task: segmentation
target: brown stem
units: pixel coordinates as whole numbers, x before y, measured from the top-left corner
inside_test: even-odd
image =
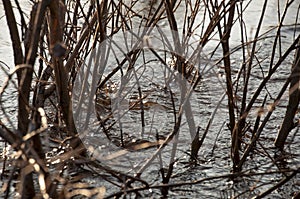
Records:
[[[292,68],[291,77],[290,87],[289,92],[290,92],[288,105],[287,107],[285,116],[275,142],[275,146],[281,149],[285,148],[284,147],[284,144],[288,136],[289,132],[293,129],[294,125],[294,118],[298,108],[300,97],[299,85],[300,77],[300,48],[296,50],[294,63]],[[298,45],[300,45],[300,41],[299,40]]]

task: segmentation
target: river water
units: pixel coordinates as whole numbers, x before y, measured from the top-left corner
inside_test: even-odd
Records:
[[[216,106],[220,104],[199,154],[200,164],[192,168],[187,165],[188,157],[186,152],[190,147],[186,144],[191,142],[186,120],[184,118],[181,131],[178,140],[178,150],[174,173],[170,183],[175,183],[179,181],[189,181],[231,173],[232,165],[230,154],[230,133],[227,127],[228,119],[227,99],[222,97],[226,87],[222,69],[222,63],[215,64],[222,56],[219,50],[210,58],[210,53],[215,46],[213,41],[203,49],[203,57],[210,59],[202,70],[202,80],[191,98],[195,123],[199,130],[201,137]],[[231,198],[240,194],[242,198],[249,198],[273,186],[282,176],[278,174],[266,175],[246,177],[237,182],[233,182],[227,178],[204,182],[194,186],[185,186],[180,190],[173,190],[169,193],[171,197],[182,198],[201,196],[201,198]],[[276,170],[277,166],[269,156],[273,157],[276,151],[272,146],[284,114],[288,98],[287,92],[275,110],[270,120],[264,129],[257,147],[257,153],[249,158],[244,167],[245,170],[250,170],[256,173]],[[122,124],[125,131],[130,132],[134,130],[140,132],[144,130],[146,134],[152,131],[157,125],[156,131],[163,132],[169,132],[172,127],[172,123],[163,117],[172,118],[172,114],[164,110],[159,117],[159,109],[155,109],[146,116],[146,129],[136,129],[133,123],[140,124],[139,115],[134,111],[127,115],[126,121]],[[257,42],[260,49],[257,53],[257,58],[262,61],[254,67],[248,92],[250,97],[255,91],[261,80],[262,74],[267,75],[272,46],[273,36]],[[290,56],[282,65],[261,94],[255,106],[260,107],[265,94],[269,94],[267,104],[271,104],[276,97],[289,73],[294,56]],[[282,52],[293,42],[295,35],[300,34],[299,15],[297,20],[297,11],[300,0],[296,0],[288,11],[282,32]],[[3,11],[3,7],[0,2],[0,26],[3,27],[0,33],[0,60],[11,69],[13,68],[13,56],[9,34]],[[11,84],[2,98],[2,104],[7,114],[0,113],[1,120],[11,127],[15,126],[16,116],[16,91]],[[299,168],[300,162],[300,139],[298,129],[291,132],[288,140],[287,155],[285,162],[287,168]],[[254,37],[263,2],[251,2],[243,15],[249,41]],[[277,14],[278,2],[282,12],[285,1],[281,0],[269,1],[262,27],[261,34],[277,26]],[[123,159],[109,159],[108,165],[123,171],[133,166],[119,164],[123,161],[132,164],[141,164],[137,159],[150,156],[155,150],[142,153],[131,153]],[[299,173],[295,178],[271,194],[270,198],[290,198],[290,194],[300,190],[300,178]],[[155,182],[161,178],[157,170],[160,168],[159,162],[154,162],[150,168],[143,173],[142,178],[149,182]],[[231,55],[233,70],[233,79],[235,78],[242,62],[241,51],[237,51]],[[233,27],[230,43],[233,48],[241,44],[240,31],[237,22]],[[162,158],[164,164],[168,164],[173,145],[168,145]],[[146,79],[153,76],[160,77],[149,72],[138,73],[139,77]],[[250,113],[249,120],[253,125],[258,111],[253,109]],[[101,135],[97,141],[97,134],[93,134],[93,138],[86,138],[94,146],[93,142],[96,138],[96,144],[101,145],[98,140],[103,138]],[[27,13],[31,9],[26,0],[19,1]],[[0,83],[3,84],[5,76],[3,70],[10,71],[5,67],[0,72]],[[181,21],[183,7],[179,7],[175,15]],[[163,95],[155,96],[160,104],[168,102],[162,100]],[[156,190],[149,190],[149,196],[154,193],[161,194]],[[91,179],[91,183],[107,186],[105,183],[95,182]],[[146,6],[147,1],[141,1],[140,7]],[[160,84],[161,82],[151,79],[152,83]],[[274,36],[276,30],[272,30],[269,35]],[[145,88],[150,83],[144,80]],[[291,25],[296,23],[298,19],[298,27]],[[108,192],[114,192],[112,187]],[[241,93],[242,86],[237,93]],[[133,169],[130,173],[138,171]],[[110,72],[110,67],[105,72]],[[115,134],[118,135],[118,127]],[[106,148],[100,148],[103,152]],[[111,155],[108,151],[105,155]],[[136,165],[135,169],[141,168]],[[12,124],[8,123],[10,118]],[[296,115],[297,120],[300,115]],[[249,2],[245,1],[244,5]]]

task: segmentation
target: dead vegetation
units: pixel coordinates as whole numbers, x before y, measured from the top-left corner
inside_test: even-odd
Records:
[[[296,195],[299,187],[299,137],[298,133],[299,77],[300,58],[299,8],[296,1],[278,2],[276,25],[265,30],[262,25],[269,5],[267,0],[263,2],[253,37],[249,32],[244,14],[255,1],[176,1],[172,0],[154,1],[69,1],[53,0],[30,1],[30,13],[24,13],[22,3],[3,0],[2,4],[4,9],[14,56],[13,68],[10,72],[1,64],[6,77],[0,88],[1,110],[0,132],[2,153],[1,160],[2,197],[7,198],[13,197],[26,198],[70,198],[79,197],[92,198],[178,196],[189,192],[197,187],[196,194],[203,194],[201,187],[208,183],[214,188],[214,184],[225,185],[229,179],[233,185],[224,189],[223,198],[253,197],[262,198],[289,183],[290,196]],[[207,165],[229,160],[229,168],[220,174],[204,173]],[[11,119],[12,113],[5,110],[10,99],[17,99],[17,105],[13,111],[17,116],[16,120]],[[215,151],[222,151],[223,144],[227,146],[228,154],[220,158]],[[209,93],[210,89],[205,87],[211,79],[217,80],[211,85],[215,93]],[[245,187],[229,195],[230,190],[236,190],[235,183]],[[206,96],[217,96],[217,100],[207,102]],[[275,134],[269,131],[276,131],[275,123],[281,127]],[[294,38],[286,38],[286,30]],[[286,24],[287,17],[294,24]],[[291,12],[298,13],[291,19]],[[262,46],[269,42],[267,50]],[[242,185],[246,180],[251,185]],[[222,125],[216,126],[215,119]],[[259,167],[268,167],[262,171]]]

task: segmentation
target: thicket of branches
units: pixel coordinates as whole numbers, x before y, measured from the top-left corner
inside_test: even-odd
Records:
[[[265,0],[262,4],[257,25],[251,37],[243,14],[255,1],[212,1],[206,0],[184,1],[169,0],[155,1],[73,1],[51,0],[31,1],[32,9],[27,15],[18,1],[2,1],[13,50],[14,66],[9,73],[4,62],[1,69],[6,75],[0,90],[1,107],[0,130],[2,154],[1,160],[2,172],[2,195],[6,198],[17,196],[23,198],[69,198],[77,196],[103,198],[122,197],[143,197],[155,194],[166,197],[171,192],[188,192],[192,189],[201,189],[201,185],[207,182],[214,182],[230,180],[235,183],[257,176],[277,176],[276,182],[270,180],[246,187],[243,192],[234,193],[231,197],[245,197],[254,196],[262,198],[299,177],[299,148],[298,122],[300,56],[299,7],[296,1],[277,2],[279,6],[274,16],[277,25],[266,30],[262,26],[269,1]],[[138,124],[131,124],[141,126],[143,136],[147,123],[147,109],[153,106],[165,109],[171,114],[170,127],[165,133],[156,131],[153,136],[153,140],[144,140],[134,141],[139,137],[130,138],[122,127],[120,115],[114,120],[116,113],[106,112],[105,105],[111,106],[111,99],[107,95],[109,85],[118,80],[124,84],[133,78],[134,82],[126,93],[126,97],[136,96],[134,102],[129,103],[128,111],[133,111],[140,119]],[[133,165],[127,172],[115,169],[98,160],[80,137],[89,133],[89,125],[98,125],[101,133],[122,151],[112,155],[121,156],[129,151],[153,149],[145,162],[136,169]],[[200,152],[205,146],[207,136],[210,134],[219,136],[220,132],[228,135],[227,143],[230,153],[226,158],[230,159],[230,168],[227,173],[220,175],[215,174],[200,178],[195,174],[199,165],[205,165],[207,160],[201,156]],[[207,120],[200,121],[201,112],[195,110],[191,97],[193,92],[200,91],[212,72],[220,82],[220,101],[208,104],[212,107]],[[163,77],[164,87],[157,86],[158,90],[145,91],[140,79],[144,74],[140,75],[141,65],[151,65],[151,63],[162,65],[171,78]],[[183,132],[189,134],[183,153],[189,155],[186,159],[189,170],[193,177],[178,181],[176,177],[181,171],[176,165],[182,153],[178,146]],[[97,108],[84,110],[89,114],[81,116],[86,119],[93,114],[97,115],[97,121],[91,124],[83,120],[78,125],[77,111],[86,106],[81,100],[84,95]],[[251,167],[251,160],[260,155],[272,165],[269,170],[257,171]],[[5,110],[5,105],[14,94],[17,99],[16,111],[17,121],[11,121],[11,115]],[[148,95],[157,94],[163,90],[166,94],[168,103],[163,105],[153,101],[144,102]],[[159,162],[159,180],[149,177],[150,165],[155,161]],[[297,11],[292,24],[285,24],[286,17],[292,8]],[[161,39],[162,52],[151,44],[155,35]],[[179,83],[177,96],[169,85],[175,79]],[[217,133],[212,123],[218,119],[224,122]],[[127,46],[127,52],[115,52],[112,46]],[[217,113],[225,103],[226,117],[221,119]],[[261,136],[270,132],[270,124],[281,126],[278,130],[273,125],[276,134]],[[128,43],[113,43],[120,34]],[[210,152],[213,157],[218,144],[217,137]],[[233,34],[241,42],[235,46],[231,44]],[[91,63],[98,66],[93,73],[89,68]],[[289,31],[293,38],[285,38],[285,31]],[[79,78],[82,84],[78,91],[76,83]],[[263,147],[265,143],[271,144],[275,149]],[[130,33],[133,39],[129,41],[125,33]],[[262,49],[265,42],[269,42],[268,49]],[[274,92],[269,90],[272,83],[276,87]],[[163,160],[163,152],[168,154],[167,161]],[[71,96],[77,96],[79,101],[73,102]],[[183,128],[183,123],[187,124],[187,132]],[[16,92],[7,91],[12,86]],[[238,65],[234,63],[239,55]],[[281,114],[275,113],[276,109],[280,110]],[[126,89],[121,85],[118,90]],[[152,58],[147,61],[147,54]],[[150,80],[151,85],[157,82]],[[206,94],[205,88],[201,95]],[[298,193],[290,192],[291,196]],[[108,41],[109,45],[102,45]]]

